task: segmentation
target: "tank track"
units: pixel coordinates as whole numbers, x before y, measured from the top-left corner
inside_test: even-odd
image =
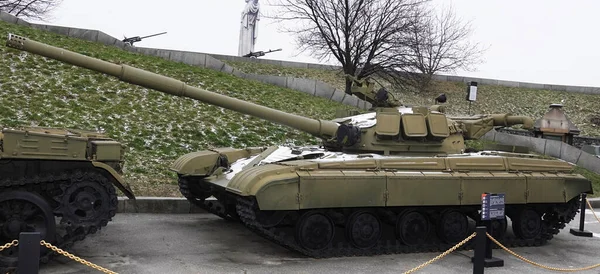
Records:
[[[180,192],[190,203],[206,211],[222,218],[229,221],[237,221],[237,216],[233,216],[227,212],[225,206],[217,199],[208,199],[211,195],[198,195],[199,190],[192,190],[193,186],[191,184],[190,179],[184,177],[180,177],[178,181]]]
[[[41,174],[31,177],[25,177],[18,179],[8,179],[0,180],[0,192],[12,190],[22,190],[39,194],[45,198],[50,205],[55,217],[61,217],[61,222],[56,224],[57,233],[56,241],[51,243],[64,250],[68,250],[73,246],[75,242],[84,240],[87,235],[95,233],[110,222],[116,213],[118,200],[116,192],[114,187],[110,181],[99,173],[91,170],[77,170],[69,172],[63,172],[56,174]],[[73,219],[72,214],[70,220],[66,220],[67,210],[61,203],[65,197],[65,190],[70,186],[76,186],[82,182],[103,188],[108,195],[108,201],[103,201],[109,206],[109,210],[100,218],[92,220],[77,220]],[[57,255],[54,251],[49,251],[40,255],[40,262],[47,263],[52,257]],[[16,266],[10,265],[0,265],[0,271],[4,273],[15,270]],[[57,232],[60,231],[62,235]]]
[[[447,250],[454,245],[442,242],[438,237],[430,237],[430,241],[424,244],[417,246],[408,246],[403,244],[398,240],[380,240],[374,247],[366,249],[357,248],[345,240],[338,240],[336,243],[336,238],[325,248],[321,250],[309,250],[302,247],[295,241],[293,228],[287,228],[278,226],[267,228],[262,226],[257,220],[257,204],[254,198],[250,197],[238,197],[237,211],[241,221],[245,226],[259,235],[283,247],[310,257],[319,258],[337,257],[358,256],[367,256],[387,254],[434,252],[442,252]],[[540,246],[545,244],[564,227],[568,222],[572,220],[577,213],[579,206],[579,199],[575,198],[565,205],[561,207],[560,205],[553,205],[548,208],[542,220],[542,232],[535,238],[527,240],[505,235],[500,241],[504,245],[509,247]],[[458,250],[470,250],[474,248],[474,240],[471,240]]]

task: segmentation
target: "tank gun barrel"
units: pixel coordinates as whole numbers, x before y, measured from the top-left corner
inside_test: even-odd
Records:
[[[12,48],[18,49],[98,72],[116,77],[125,82],[177,96],[187,97],[249,115],[294,128],[323,139],[328,139],[335,135],[338,127],[337,123],[327,120],[313,119],[269,108],[188,85],[179,80],[129,66],[112,63],[42,43],[17,35],[9,34],[6,45]]]

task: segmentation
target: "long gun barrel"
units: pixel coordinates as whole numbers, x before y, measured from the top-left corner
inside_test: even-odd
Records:
[[[168,32],[161,32],[163,33],[159,33],[146,36],[140,37],[141,36],[128,37],[130,38],[125,37],[122,41],[122,42],[131,43],[129,44],[133,45],[133,43],[142,41],[142,39],[148,38],[160,35],[166,34]]]
[[[49,45],[9,33],[6,45],[9,47],[22,50],[39,55],[116,77],[122,81],[177,96],[183,96],[228,109],[260,118],[297,129],[323,139],[329,139],[335,135],[338,127],[337,123],[327,120],[313,119],[280,111],[216,93],[195,87],[189,86],[178,80],[136,68],[126,65],[120,65],[87,56]]]
[[[162,32],[160,33],[154,34],[141,37],[139,38],[143,39],[152,37],[165,34],[168,32]]]
[[[251,52],[247,54],[242,56],[243,57],[259,57],[264,56],[269,53],[280,51],[283,49],[277,49],[275,50],[263,51]]]

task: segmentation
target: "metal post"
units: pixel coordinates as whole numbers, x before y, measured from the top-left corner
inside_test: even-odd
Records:
[[[39,269],[40,247],[41,236],[39,232],[21,232],[20,234],[18,246],[19,253],[18,266],[18,273],[28,273],[35,274],[39,273]]]
[[[587,202],[586,198],[587,194],[585,193],[581,193],[581,198],[580,217],[579,230],[572,228],[570,229],[570,233],[576,236],[587,237],[593,237],[593,233],[589,231],[585,231],[584,229],[585,219],[585,213]]]
[[[492,252],[493,244],[491,240],[491,239],[486,236],[486,243],[485,256],[486,260],[492,258]],[[491,221],[487,220],[488,221],[483,221],[487,229],[486,230],[489,235],[493,235],[493,228],[491,224]]]
[[[470,115],[471,105],[472,101],[469,101],[468,114],[469,115]]]
[[[502,259],[496,258],[492,256],[492,244],[491,240],[487,237],[486,232],[491,233],[491,222],[487,221],[483,221],[484,226],[477,226],[476,231],[474,256],[471,258],[473,263],[473,273],[483,273],[483,270],[479,270],[480,268],[495,267],[504,267],[504,262]]]
[[[485,267],[502,267],[504,266],[504,262],[502,259],[496,258],[492,256],[492,250],[495,244],[491,241],[491,239],[486,236],[486,246],[484,264]],[[488,220],[487,221],[483,221],[487,229],[488,234],[493,235],[493,230],[492,221]]]
[[[472,259],[473,265],[473,274],[483,274],[484,270],[486,242],[486,226],[477,226],[476,229],[475,243],[474,256]]]

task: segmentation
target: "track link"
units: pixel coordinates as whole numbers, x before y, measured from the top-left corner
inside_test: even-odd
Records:
[[[268,228],[261,225],[257,218],[258,207],[254,198],[250,197],[238,197],[236,209],[242,223],[251,230],[263,237],[277,244],[310,257],[319,258],[337,257],[358,256],[368,256],[386,254],[413,253],[430,252],[442,252],[452,247],[453,245],[445,243],[436,237],[430,237],[430,241],[418,246],[408,246],[403,244],[398,240],[389,238],[380,240],[374,247],[366,249],[356,248],[347,241],[343,240],[334,241],[327,247],[321,250],[309,250],[304,248],[297,243],[294,237],[293,227],[276,226]],[[542,232],[535,238],[527,240],[514,237],[505,236],[499,241],[504,245],[509,247],[540,246],[545,244],[564,227],[567,223],[573,219],[578,210],[579,200],[576,198],[564,205],[553,205],[546,211],[542,220]],[[465,244],[458,250],[469,250],[474,248],[474,241],[472,240]]]

